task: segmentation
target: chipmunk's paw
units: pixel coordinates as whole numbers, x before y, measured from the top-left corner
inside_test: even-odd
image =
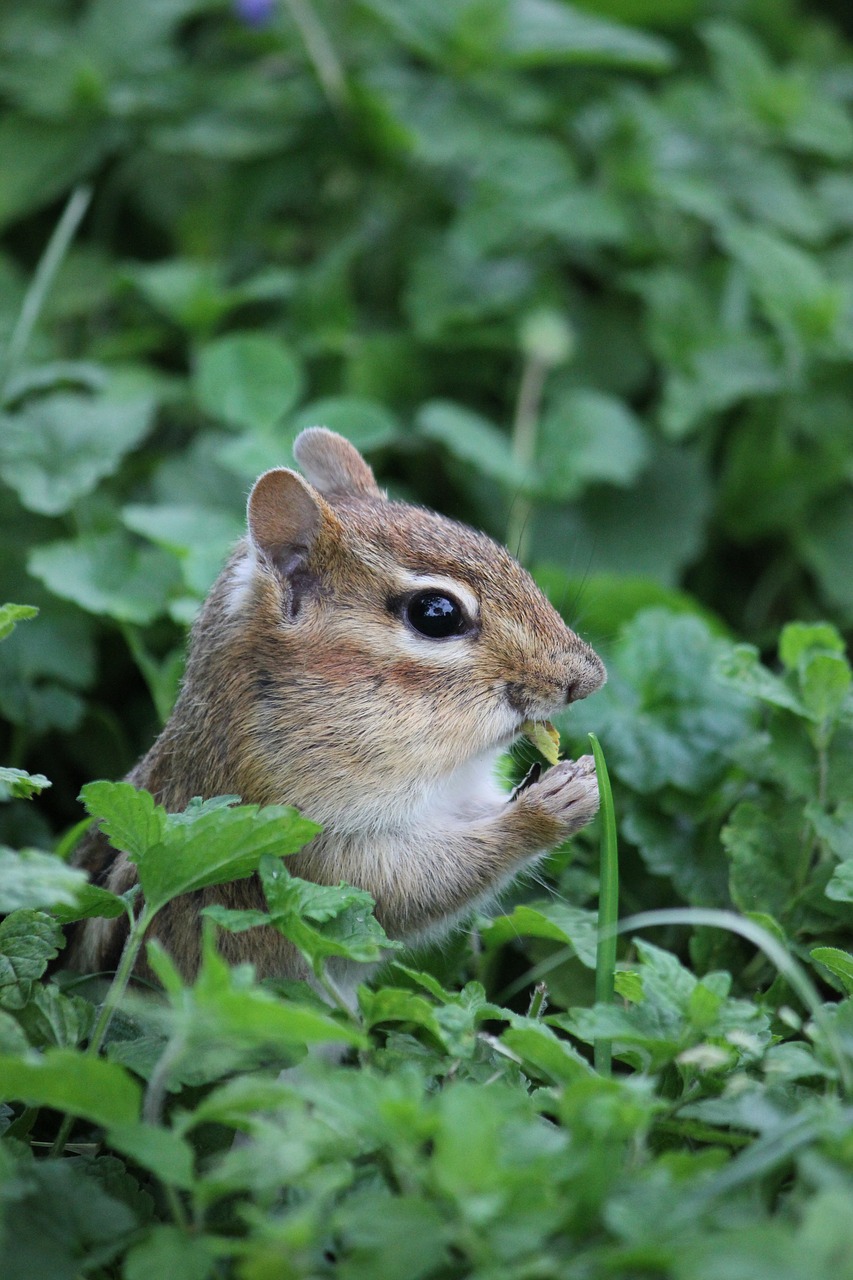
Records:
[[[560,838],[565,839],[585,825],[594,817],[599,807],[599,795],[594,760],[590,754],[575,760],[564,760],[550,768],[520,794],[516,803],[534,807],[550,816],[559,826]]]

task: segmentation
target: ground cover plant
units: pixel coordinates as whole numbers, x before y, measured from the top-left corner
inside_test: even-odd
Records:
[[[853,617],[853,49],[843,7],[741,0],[482,0],[310,3],[305,0],[36,0],[0,11],[0,603],[0,742],[0,1275],[56,1278],[437,1280],[838,1279],[853,1273],[853,697],[847,648]],[[558,607],[606,656],[609,684],[558,725],[572,754],[600,739],[612,783],[620,856],[617,958],[596,970],[601,821],[436,952],[393,952],[350,1011],[302,984],[262,983],[218,957],[216,932],[244,924],[222,912],[207,920],[203,969],[189,986],[153,946],[160,995],[125,988],[132,951],[115,977],[81,981],[60,969],[65,923],[135,907],[87,884],[67,861],[84,823],[94,818],[137,863],[147,906],[131,937],[177,893],[259,870],[272,923],[296,941],[322,984],[328,956],[377,959],[385,941],[362,894],[301,883],[280,857],[311,836],[310,816],[219,797],[170,816],[120,780],[168,715],[180,676],[186,628],[242,525],[246,489],[264,467],[288,463],[295,433],[317,421],[342,432],[367,454],[388,489],[479,525],[518,551]],[[508,783],[531,763],[529,746],[506,763]]]

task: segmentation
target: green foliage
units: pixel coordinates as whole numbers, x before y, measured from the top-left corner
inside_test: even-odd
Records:
[[[0,11],[0,599],[32,601],[0,606],[0,1266],[8,1276],[372,1280],[585,1280],[588,1276],[837,1280],[853,1250],[850,1081],[853,1070],[853,497],[853,201],[849,23],[842,7],[738,0],[350,0],[235,0],[35,0]],[[513,544],[562,613],[605,652],[608,686],[562,717],[563,742],[577,755],[595,732],[610,766],[620,847],[620,914],[640,913],[595,981],[600,830],[581,833],[489,920],[479,917],[439,952],[399,956],[358,888],[314,885],[289,874],[285,859],[317,832],[310,815],[218,797],[172,815],[119,778],[148,745],[178,691],[186,628],[244,525],[244,494],[261,469],[288,464],[298,430],[320,422],[350,437],[394,494],[454,513]],[[156,941],[146,945],[161,993],[127,990],[148,926],[176,895],[258,874],[267,910],[206,909],[200,972],[186,983]],[[117,974],[102,987],[57,970],[68,922],[123,916],[130,936]],[[216,939],[263,925],[280,931],[303,955],[313,983],[276,983],[224,963]],[[116,897],[66,864],[81,829],[80,785],[86,811],[137,866],[142,891]],[[367,978],[350,1004],[340,990],[359,971]]]

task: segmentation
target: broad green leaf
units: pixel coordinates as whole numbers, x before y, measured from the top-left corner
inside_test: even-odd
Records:
[[[571,906],[559,901],[516,906],[511,915],[497,917],[481,928],[483,939],[489,945],[500,945],[517,937],[536,937],[548,939],[564,944],[587,968],[594,969],[597,938],[597,918],[595,912]]]
[[[8,603],[0,606],[0,640],[4,639],[11,634],[19,622],[31,619],[38,615],[39,610],[32,606]]]
[[[242,1048],[281,1045],[285,1047],[330,1041],[362,1045],[364,1035],[351,1023],[345,1023],[313,1006],[279,999],[264,988],[252,983],[245,971],[231,969],[218,955],[210,944],[206,944],[199,976],[190,991],[172,993],[172,997],[176,1002],[179,1025],[192,1043],[220,1045],[232,1041]]]
[[[790,622],[782,630],[779,641],[779,658],[788,670],[795,670],[799,665],[802,658],[814,650],[822,650],[843,655],[845,647],[843,638],[837,628],[827,623],[810,623]]]
[[[513,457],[508,437],[490,422],[462,406],[446,401],[432,401],[420,407],[416,419],[417,428],[420,434],[440,444],[454,456],[515,491],[524,484],[524,471]]]
[[[834,653],[817,653],[801,660],[799,675],[803,702],[813,719],[819,723],[836,718],[847,700],[853,681],[850,665],[842,655]]]
[[[92,883],[86,883],[76,889],[75,901],[73,905],[63,904],[52,904],[51,913],[56,920],[63,925],[90,918],[114,918],[126,912],[127,908],[123,897]]]
[[[743,801],[734,810],[720,837],[731,862],[730,886],[733,902],[743,912],[762,911],[780,919],[785,917],[792,892],[802,875],[802,815],[796,808],[778,803],[760,806],[750,801]]]
[[[825,966],[842,984],[844,989],[848,995],[853,995],[853,955],[845,951],[834,947],[822,946],[813,948],[809,953],[812,959]]]
[[[589,1063],[567,1040],[559,1038],[544,1022],[516,1015],[512,1018],[510,1026],[501,1036],[501,1043],[520,1058],[526,1070],[557,1084],[569,1083],[590,1073],[591,1069]]]
[[[96,1268],[102,1272],[123,1251],[138,1229],[140,1219],[147,1206],[137,1189],[137,1203],[132,1207],[124,1201],[127,1191],[124,1185],[111,1186],[117,1195],[109,1194],[102,1181],[102,1168],[107,1161],[100,1159],[96,1161],[44,1160],[32,1162],[22,1171],[6,1206],[4,1239],[0,1248],[0,1271],[7,1277],[37,1277],[41,1280],[79,1280],[83,1258],[87,1269]]]
[[[651,578],[671,588],[680,580],[682,570],[699,556],[706,541],[706,527],[711,507],[711,484],[706,461],[695,449],[679,448],[649,439],[650,455],[648,464],[628,490],[605,484],[590,487],[572,505],[551,508],[533,521],[533,559],[582,566],[585,575],[616,574]],[[656,513],[653,521],[649,519],[649,511]]]
[[[437,1020],[435,1005],[414,992],[396,988],[383,987],[375,992],[362,985],[358,992],[359,1007],[367,1030],[386,1022],[400,1022],[411,1023],[428,1031],[440,1041],[442,1040],[441,1029]]]
[[[47,1050],[42,1057],[25,1060],[0,1056],[0,1099],[23,1101],[32,1106],[46,1106],[106,1126],[133,1122],[137,1118],[141,1095],[140,1087],[122,1068],[105,1060],[84,1055],[69,1049],[60,1048]]]
[[[575,389],[562,395],[546,413],[540,426],[538,457],[538,487],[543,495],[553,500],[573,498],[589,484],[599,482],[628,487],[648,461],[649,452],[641,423],[621,401],[596,391]]]
[[[724,236],[726,248],[744,267],[758,302],[770,323],[778,327],[783,335],[792,334],[807,345],[826,340],[835,333],[842,315],[844,299],[840,286],[829,279],[815,257],[769,230],[745,227],[729,227]]]
[[[0,766],[0,801],[12,799],[26,799],[39,794],[53,784],[42,774],[31,774],[23,770]]]
[[[368,893],[344,884],[335,887],[319,885],[294,877],[278,859],[265,858],[259,867],[273,925],[294,944],[319,972],[325,959],[333,956],[364,963],[382,960],[388,949],[400,949],[402,944],[389,939],[373,914],[374,901]]]
[[[21,1009],[31,997],[33,984],[43,976],[50,961],[56,957],[64,944],[63,935],[56,921],[41,911],[25,909],[14,911],[0,922],[0,1005],[8,1009]]]
[[[835,870],[825,889],[826,896],[834,901],[853,903],[853,860],[845,860]]]
[[[193,1169],[194,1157],[192,1149],[184,1139],[170,1130],[153,1124],[135,1121],[111,1125],[106,1137],[110,1145],[152,1173],[165,1185],[190,1190],[194,1183]]]
[[[373,401],[354,396],[341,396],[321,399],[310,402],[293,415],[289,423],[289,430],[295,434],[307,427],[323,426],[342,435],[349,440],[361,451],[366,452],[383,447],[393,442],[398,432],[398,425],[393,415],[382,405]]]
[[[0,226],[4,227],[31,211],[50,205],[76,181],[95,168],[112,144],[111,130],[92,121],[44,119],[9,111],[0,124],[0,170],[4,175],[0,200]]]
[[[180,561],[186,586],[200,597],[205,596],[222,568],[231,549],[245,531],[245,524],[230,514],[195,505],[153,505],[133,504],[122,508],[122,520],[126,527],[174,554]]]
[[[215,1246],[207,1236],[192,1236],[176,1226],[158,1224],[151,1227],[145,1237],[130,1249],[124,1262],[123,1273],[125,1280],[162,1280],[166,1275],[176,1280],[206,1280],[215,1273],[217,1266]]]
[[[128,278],[155,308],[194,334],[208,334],[235,303],[230,291],[223,285],[219,265],[182,258],[176,258],[148,265],[134,267],[128,274]]]
[[[651,795],[667,785],[703,797],[729,766],[732,744],[740,741],[752,726],[755,715],[740,687],[730,688],[715,679],[716,664],[727,661],[731,647],[713,634],[699,618],[653,609],[641,612],[625,627],[608,663],[608,682],[594,698],[572,707],[568,726],[573,734],[594,730],[603,743],[611,771],[642,795]]]
[[[810,718],[810,713],[799,696],[780,678],[776,676],[761,664],[758,651],[754,646],[741,644],[731,648],[721,655],[717,663],[715,673],[719,679],[731,687],[751,697],[792,712],[801,718]]]
[[[853,801],[843,801],[831,815],[815,803],[806,805],[805,816],[811,824],[820,840],[824,842],[836,857],[842,861],[853,860]]]
[[[137,788],[127,782],[104,782],[91,782],[82,789],[79,797],[91,817],[98,821],[102,830],[114,848],[136,858],[141,858],[148,848],[160,842],[165,835],[168,823],[166,811],[157,804],[149,792]]]
[[[57,904],[76,905],[78,891],[87,884],[86,874],[82,871],[68,866],[56,857],[36,849],[23,849],[15,851],[0,845],[0,912],[11,912],[21,908],[43,908]]]
[[[18,1010],[17,1017],[33,1048],[43,1049],[48,1047],[75,1048],[88,1039],[92,1030],[96,1014],[95,1006],[88,1000],[72,994],[65,994],[53,983],[34,986],[25,1007]],[[0,989],[0,1002],[4,998]]]
[[[23,505],[30,510],[49,515],[62,514],[94,489],[100,481],[117,470],[124,455],[139,444],[151,428],[153,404],[147,397],[127,401],[90,397],[60,392],[29,402],[18,413],[0,416],[0,477],[17,492]]]
[[[301,388],[302,376],[298,359],[285,344],[267,333],[232,333],[203,346],[197,354],[194,373],[194,387],[198,403],[211,416],[234,426],[263,431],[275,426],[297,401]]]
[[[220,797],[202,804],[192,803],[184,813],[169,815],[145,792],[138,791],[129,783],[93,783],[83,789],[83,798],[89,813],[100,821],[109,841],[135,861],[148,910],[155,911],[180,894],[252,875],[265,853],[282,857],[299,849],[321,829],[288,806],[232,806],[235,797]]]
[[[174,1117],[174,1127],[176,1132],[183,1135],[199,1125],[210,1123],[222,1124],[237,1129],[250,1128],[261,1113],[275,1109],[293,1099],[293,1086],[280,1077],[276,1079],[264,1078],[253,1075],[240,1075],[226,1081],[206,1095],[193,1109],[180,1112]]]
[[[118,621],[145,625],[166,614],[169,598],[179,583],[179,570],[175,560],[158,549],[137,547],[126,535],[116,532],[87,535],[75,540],[60,541],[37,547],[31,552],[28,561],[28,570],[57,596],[75,603],[88,612],[113,618]]]
[[[164,839],[132,859],[137,862],[139,878],[149,909],[155,910],[178,895],[209,886],[247,877],[257,870],[264,855],[272,855],[277,859],[303,848],[321,829],[288,806],[240,806],[231,810],[204,814],[191,824],[170,827]]]
[[[507,8],[507,24],[502,45],[513,60],[523,65],[588,64],[609,67],[631,67],[660,73],[670,67],[673,57],[672,49],[665,41],[637,30],[614,23],[572,5],[551,0],[511,0]]]

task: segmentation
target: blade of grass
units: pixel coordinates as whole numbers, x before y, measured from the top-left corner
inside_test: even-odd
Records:
[[[600,797],[602,823],[600,853],[600,876],[597,950],[596,954],[595,1003],[611,1003],[613,999],[617,941],[619,881],[617,835],[611,785],[603,752],[596,736],[590,733]],[[601,1074],[610,1075],[612,1063],[612,1047],[610,1041],[601,1039],[594,1043],[594,1065]]]
[[[2,363],[2,384],[5,389],[27,347],[57,272],[68,250],[91,200],[91,188],[79,186],[74,189],[39,261],[25,297]]]

